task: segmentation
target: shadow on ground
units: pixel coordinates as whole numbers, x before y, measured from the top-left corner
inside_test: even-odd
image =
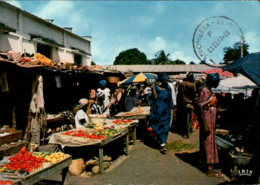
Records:
[[[205,169],[200,168],[199,165],[200,153],[198,150],[197,152],[189,153],[190,152],[177,153],[175,154],[178,158],[187,163],[188,163],[193,166],[200,170],[201,172],[206,173]]]
[[[145,136],[142,140],[143,143],[147,146],[154,149],[160,149],[160,145],[159,145],[157,140],[153,137],[147,136]]]

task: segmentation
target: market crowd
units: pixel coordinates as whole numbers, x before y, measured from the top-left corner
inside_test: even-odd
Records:
[[[147,127],[151,128],[158,143],[159,150],[164,155],[167,151],[166,143],[168,136],[170,130],[174,130],[184,138],[188,139],[191,132],[192,116],[195,114],[199,123],[200,129],[200,151],[201,155],[199,164],[207,170],[207,176],[222,177],[221,173],[213,170],[213,164],[219,163],[217,147],[214,134],[216,122],[217,110],[217,98],[211,90],[212,87],[217,87],[220,80],[218,73],[207,75],[206,79],[200,79],[195,81],[193,73],[187,74],[187,77],[178,83],[171,81],[166,73],[159,73],[156,82],[151,84],[144,83],[140,84],[132,84],[125,87],[116,87],[113,91],[109,88],[108,88],[106,80],[100,80],[98,89],[89,89],[88,96],[80,99],[77,105],[73,109],[75,124],[67,128],[80,128],[89,122],[89,114],[100,114],[104,115],[109,119],[113,118],[114,115],[120,112],[128,112],[137,106],[150,106],[150,116],[147,122]]]

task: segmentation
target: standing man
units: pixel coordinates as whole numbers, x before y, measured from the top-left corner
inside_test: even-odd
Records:
[[[110,103],[110,89],[106,87],[107,82],[105,81],[107,80],[102,80],[98,83],[100,84],[100,88],[97,89],[97,93],[101,93],[101,91],[104,95],[104,106],[106,107],[109,107]],[[108,116],[106,117],[110,117],[110,110],[111,109],[107,108],[105,112],[103,113],[106,115]]]
[[[195,89],[194,78],[192,73],[191,73],[187,75],[186,79],[185,79],[178,85],[177,92],[178,90],[177,99],[177,130],[180,135],[182,135],[183,138],[188,139],[191,129],[192,117],[194,98],[195,100]]]

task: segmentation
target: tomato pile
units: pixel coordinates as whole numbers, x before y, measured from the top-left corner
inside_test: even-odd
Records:
[[[22,147],[20,150],[20,152],[13,156],[9,157],[10,163],[5,164],[3,167],[5,167],[8,169],[14,170],[15,171],[23,169],[24,171],[30,173],[33,169],[41,167],[43,162],[47,162],[46,161],[43,157],[38,158],[31,153],[27,151],[26,147]]]
[[[80,137],[92,139],[103,139],[107,137],[103,135],[99,135],[95,133],[97,132],[89,133],[82,130],[69,130],[71,131],[67,131],[61,134],[65,135],[77,137]]]
[[[128,124],[132,122],[132,120],[125,120],[121,119],[117,119],[111,122],[117,125]]]
[[[0,180],[0,185],[13,185],[13,181],[9,180],[5,180],[4,182],[4,180]]]

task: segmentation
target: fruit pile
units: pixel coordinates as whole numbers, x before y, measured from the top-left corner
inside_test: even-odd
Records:
[[[121,119],[117,119],[111,122],[117,125],[122,125],[132,123],[132,120],[125,120]]]
[[[99,130],[96,132],[98,136],[99,135],[110,136],[118,132],[120,130],[116,129],[106,129],[104,130]]]
[[[5,171],[10,172],[19,171],[21,170],[29,173],[34,169],[41,167],[43,162],[46,162],[46,159],[43,157],[37,157],[33,155],[29,152],[27,151],[26,147],[22,147],[20,150],[20,152],[13,156],[9,157],[10,163],[5,164],[2,168],[6,170],[2,170]]]
[[[55,152],[57,153],[52,153],[52,154],[45,157],[45,159],[49,162],[53,163],[54,164],[58,162],[63,160],[63,159],[67,158],[67,155],[61,152]]]
[[[89,132],[81,130],[69,130],[71,131],[67,131],[63,133],[60,134],[65,135],[77,137],[80,137],[92,139],[103,139],[107,137],[101,134],[99,135],[95,132]]]

